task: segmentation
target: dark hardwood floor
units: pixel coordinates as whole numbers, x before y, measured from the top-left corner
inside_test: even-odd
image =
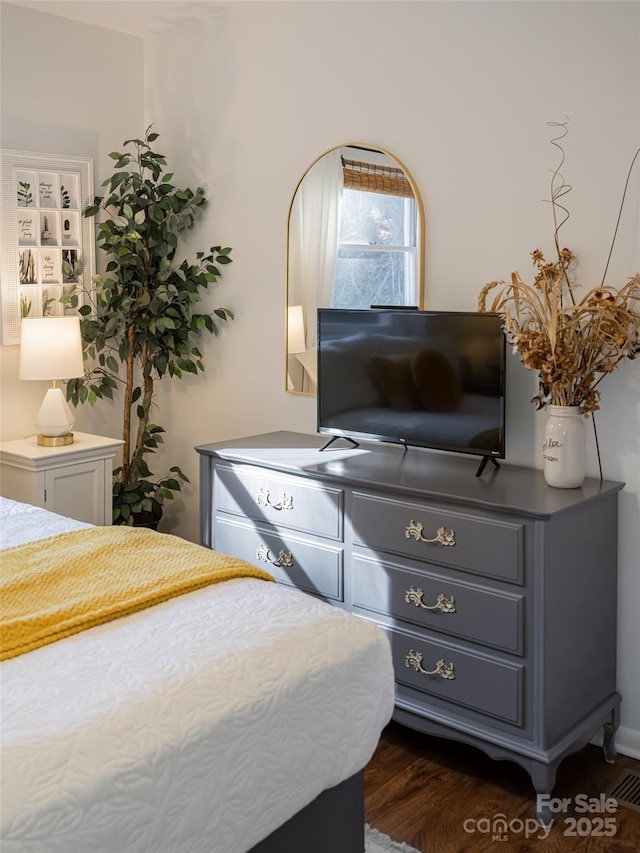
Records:
[[[620,805],[615,813],[581,811],[584,800],[593,807],[602,794],[608,796],[612,786],[626,769],[640,772],[640,762],[620,754],[613,766],[604,762],[601,749],[592,745],[569,757],[559,766],[554,798],[570,798],[571,802],[566,813],[558,813],[547,838],[534,823],[536,797],[528,775],[524,769],[512,762],[494,760],[478,750],[454,741],[430,737],[392,722],[385,730],[375,754],[365,771],[365,814],[368,823],[396,840],[410,844],[422,853],[476,853],[484,851],[512,851],[550,853],[636,853],[640,850],[640,812]],[[497,814],[504,816],[508,825],[505,833],[493,832],[502,828],[492,822]]]

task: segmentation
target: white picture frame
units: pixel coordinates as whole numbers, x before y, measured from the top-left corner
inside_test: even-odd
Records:
[[[58,301],[75,283],[82,284],[81,288],[90,294],[95,270],[95,236],[94,219],[83,217],[83,211],[93,200],[93,160],[89,157],[80,157],[2,149],[0,153],[2,196],[0,279],[0,345],[19,344],[22,316],[59,316],[72,310]],[[81,272],[69,272],[67,266],[70,259],[81,266]]]

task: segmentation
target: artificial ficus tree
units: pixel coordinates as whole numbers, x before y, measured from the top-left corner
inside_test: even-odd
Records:
[[[125,151],[109,154],[115,162],[113,174],[101,184],[107,190],[83,211],[85,217],[97,217],[97,244],[107,257],[105,274],[95,276],[92,292],[82,292],[82,285],[62,299],[81,314],[82,337],[87,369],[84,376],[67,382],[67,398],[73,403],[94,403],[103,398],[114,399],[114,390],[121,389],[123,454],[122,465],[114,470],[114,523],[130,524],[151,521],[161,516],[163,503],[188,479],[178,466],[171,466],[167,475],[155,479],[147,460],[163,440],[164,429],[152,421],[156,383],[164,378],[181,378],[184,373],[196,374],[205,369],[198,344],[205,333],[219,334],[218,323],[234,317],[228,308],[216,308],[208,314],[198,310],[201,294],[221,277],[220,266],[231,263],[230,249],[212,245],[208,253],[197,252],[194,261],[176,259],[180,234],[192,228],[207,202],[202,187],[181,189],[172,184],[173,173],[165,171],[166,159],[150,147],[159,136],[148,127],[143,138],[124,141]]]

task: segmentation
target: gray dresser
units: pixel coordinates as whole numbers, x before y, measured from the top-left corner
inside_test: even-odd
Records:
[[[281,432],[196,447],[200,457],[201,543],[267,568],[279,581],[299,588],[380,624],[390,639],[396,675],[396,719],[417,730],[474,744],[495,758],[514,760],[526,768],[538,793],[551,793],[559,761],[587,743],[603,726],[605,759],[613,760],[620,699],[616,689],[617,494],[623,484],[589,479],[578,490],[548,488],[540,471],[505,464],[476,478],[477,459],[383,445],[343,449],[335,444],[320,453],[318,436]]]

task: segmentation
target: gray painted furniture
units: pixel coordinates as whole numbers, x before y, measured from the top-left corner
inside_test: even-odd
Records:
[[[540,471],[507,465],[476,478],[477,459],[378,444],[345,449],[335,444],[320,453],[321,437],[281,432],[196,447],[200,457],[201,543],[267,568],[280,582],[292,585],[378,623],[390,639],[396,675],[396,719],[418,730],[471,743],[495,758],[515,760],[527,770],[538,793],[551,793],[561,759],[585,745],[603,725],[605,759],[614,760],[620,698],[616,690],[617,494],[623,484],[588,478],[580,489],[548,488]],[[549,814],[539,809],[538,816],[547,821]]]

